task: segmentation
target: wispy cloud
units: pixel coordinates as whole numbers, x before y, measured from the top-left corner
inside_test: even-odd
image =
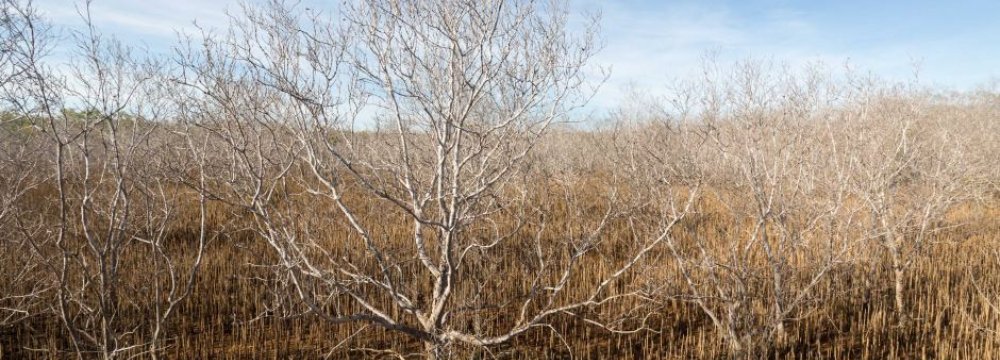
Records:
[[[843,1],[837,7],[823,8],[812,5],[779,0],[717,1],[678,1],[627,0],[586,2],[581,7],[600,7],[604,11],[603,25],[607,46],[595,61],[613,67],[613,75],[597,98],[598,106],[613,106],[629,95],[626,89],[637,90],[647,95],[665,94],[672,79],[688,77],[697,71],[706,52],[717,53],[720,61],[727,62],[751,57],[772,59],[795,66],[816,62],[836,67],[848,62],[857,68],[895,79],[913,76],[913,63],[919,63],[922,82],[940,87],[969,88],[999,75],[996,65],[990,65],[1000,53],[988,40],[1000,36],[1000,26],[975,12],[984,10],[980,4],[957,4],[943,10],[919,3],[874,4],[862,1]]]
[[[836,65],[849,61],[856,66],[889,77],[903,77],[912,75],[911,62],[921,62],[924,82],[940,86],[966,88],[1000,75],[995,61],[1000,55],[994,39],[1000,38],[1000,24],[990,15],[1000,10],[1000,3],[984,0],[956,1],[947,6],[931,1],[888,0],[879,2],[847,0],[830,3],[795,2],[784,0],[704,0],[575,0],[572,5],[579,10],[599,10],[603,13],[602,26],[605,47],[595,60],[594,64],[612,68],[612,75],[594,100],[595,108],[610,108],[622,101],[628,89],[654,95],[665,93],[672,80],[689,76],[698,70],[703,56],[708,51],[717,52],[722,62],[751,57],[766,57],[794,65],[816,62]],[[115,34],[124,41],[143,45],[155,52],[167,51],[174,42],[178,31],[196,32],[195,22],[207,29],[224,29],[227,21],[225,10],[238,10],[238,0],[178,0],[168,1],[95,0],[92,5],[93,20],[103,32]],[[73,0],[36,0],[36,4],[58,25],[72,27],[81,24],[76,8],[81,3]],[[303,0],[303,6],[322,8],[320,0]]]
[[[197,30],[196,26],[208,29],[225,27],[226,21],[225,11],[236,6],[236,1],[202,1],[190,0],[154,1],[102,0],[91,2],[90,14],[94,23],[100,30],[130,41],[147,41],[154,47],[160,47],[175,39],[178,32],[192,32]],[[69,0],[36,0],[36,5],[57,25],[72,29],[82,26],[81,14],[84,10],[85,2]]]

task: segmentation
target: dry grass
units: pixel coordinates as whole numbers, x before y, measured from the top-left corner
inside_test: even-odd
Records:
[[[909,273],[907,300],[912,320],[903,327],[895,326],[890,275],[874,246],[858,246],[859,260],[837,267],[816,290],[788,327],[789,339],[779,344],[760,344],[760,354],[770,358],[1000,358],[1000,315],[991,308],[1000,287],[1000,264],[994,254],[1000,234],[1000,200],[983,203],[965,203],[951,210],[946,221],[957,226],[934,235],[931,245]],[[212,242],[194,293],[187,299],[169,325],[169,348],[162,354],[169,358],[264,358],[375,357],[389,356],[384,350],[420,353],[421,344],[398,334],[362,324],[334,326],[306,313],[294,300],[274,297],[275,273],[268,269],[270,249],[249,231],[246,216],[215,203],[210,209],[211,228],[220,235]],[[464,349],[460,357],[535,358],[647,358],[722,358],[728,356],[709,322],[696,306],[682,300],[662,298],[651,304],[620,304],[594,311],[623,311],[638,306],[654,306],[656,315],[646,320],[647,331],[624,335],[611,334],[568,315],[557,319],[555,330],[537,329],[505,346],[488,349]],[[67,345],[64,332],[53,316],[39,315],[4,330],[0,339],[5,358],[51,358]],[[702,200],[698,215],[687,219],[677,230],[679,239],[695,234],[719,241],[744,225],[736,223],[719,201]],[[500,261],[481,263],[493,267],[469,273],[490,273],[493,279],[482,279],[491,294],[517,295],[529,277],[515,240]],[[298,207],[316,219],[326,219],[326,228],[314,229],[312,235],[324,238],[337,256],[365,256],[353,247],[348,229],[336,226],[335,215],[320,204],[288,199],[282,206]],[[132,269],[122,278],[130,301],[125,303],[123,324],[143,324],[142,284],[151,280],[142,267],[141,246],[126,255],[126,269]],[[553,244],[564,230],[588,221],[569,211],[569,206],[601,208],[601,198],[575,199],[581,203],[559,205],[559,196],[538,192],[531,201],[545,200],[554,210],[549,226]],[[609,231],[599,256],[586,259],[593,263],[571,291],[587,291],[587,278],[599,276],[615,258],[617,246],[627,246],[625,228],[619,224]],[[363,214],[387,243],[404,240],[410,228],[400,214],[383,214],[379,203],[372,203]],[[169,250],[183,258],[197,241],[195,203],[193,199],[171,230]],[[665,289],[683,289],[669,258],[653,255],[640,273],[624,282],[654,281]],[[467,325],[499,330],[511,322],[503,309],[462,315]],[[46,189],[26,200],[44,209],[52,199]],[[182,190],[176,196],[193,196]],[[597,216],[601,211],[582,211]],[[793,266],[808,267],[808,261]]]

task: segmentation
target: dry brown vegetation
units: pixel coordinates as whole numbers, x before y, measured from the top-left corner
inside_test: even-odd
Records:
[[[561,2],[546,6],[521,1],[358,1],[332,19],[279,2],[244,9],[226,35],[204,34],[179,46],[174,59],[142,59],[93,28],[71,36],[78,52],[73,74],[56,74],[42,59],[54,40],[28,2],[3,0],[2,113],[0,137],[0,358],[820,358],[1000,358],[1000,96],[994,91],[944,93],[816,66],[793,70],[768,62],[707,63],[701,77],[679,84],[670,99],[636,99],[590,130],[561,125],[589,98],[583,68],[594,52],[593,33],[571,34]]]

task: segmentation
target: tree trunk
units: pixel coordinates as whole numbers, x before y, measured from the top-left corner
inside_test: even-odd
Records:
[[[713,316],[713,322],[715,323],[717,330],[724,341],[728,344],[729,356],[734,359],[740,358],[745,350],[737,331],[735,327],[736,310],[736,306],[730,304],[727,310],[727,320],[725,324],[717,320]]]
[[[905,285],[904,287],[905,278],[905,274],[899,247],[895,245],[890,247],[890,252],[892,261],[894,288],[894,301],[896,313],[900,326],[904,325],[906,316],[906,311],[904,299]]]
[[[783,319],[776,319],[777,322],[772,333],[772,341],[776,344],[783,346],[787,344],[788,335],[783,323]]]
[[[428,341],[424,341],[425,354],[424,358],[428,360],[438,360],[443,358],[440,353],[440,349],[436,343]]]
[[[737,359],[741,358],[744,354],[745,349],[743,345],[740,340],[739,336],[732,329],[728,329],[725,336],[727,339],[729,354],[732,359]]]

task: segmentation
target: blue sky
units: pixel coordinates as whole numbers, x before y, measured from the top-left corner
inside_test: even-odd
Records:
[[[889,78],[900,79],[912,76],[915,63],[919,65],[921,83],[951,89],[970,89],[1000,76],[1000,0],[909,1],[811,1],[765,0],[731,1],[577,0],[571,3],[579,11],[601,10],[604,48],[594,64],[611,67],[611,77],[594,100],[597,107],[613,106],[622,99],[627,88],[651,94],[665,93],[671,81],[694,74],[705,52],[716,52],[724,62],[749,57],[771,59],[795,65],[819,61],[834,68],[845,64]],[[194,31],[193,21],[207,28],[224,29],[226,20],[223,10],[237,10],[237,0],[174,0],[168,1],[94,0],[93,15],[101,31],[115,34],[127,42],[141,44],[154,52],[167,52],[176,39],[175,30]],[[71,0],[36,0],[36,5],[57,25],[69,27],[80,23],[75,8],[80,2]],[[321,7],[324,1],[306,0],[308,6]]]

